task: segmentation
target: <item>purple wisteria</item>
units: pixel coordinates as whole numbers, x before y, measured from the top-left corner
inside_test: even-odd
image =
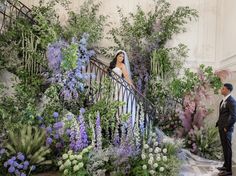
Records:
[[[55,44],[48,48],[48,52],[47,57],[48,55],[49,66],[53,71],[53,77],[51,78],[52,82],[57,83],[61,86],[60,96],[65,100],[69,101],[70,100],[79,98],[79,93],[84,91],[84,81],[92,75],[84,73],[82,71],[88,63],[90,58],[96,54],[93,50],[87,50],[87,45],[88,35],[84,34],[79,42],[75,39],[77,38],[73,38],[71,44],[69,45],[65,43],[59,42]],[[61,68],[66,67],[66,70]],[[74,63],[77,64],[74,67]]]

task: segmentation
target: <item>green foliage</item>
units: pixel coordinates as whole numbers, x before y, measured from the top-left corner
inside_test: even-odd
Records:
[[[63,54],[63,59],[61,65],[62,69],[66,71],[75,69],[77,66],[78,50],[78,45],[77,43],[73,43],[70,45],[65,49],[64,48],[62,52]]]
[[[187,22],[192,20],[192,18],[195,18],[195,20],[198,16],[198,12],[194,9],[190,9],[192,8],[185,6],[187,7],[179,7],[170,14],[168,14],[169,9],[166,9],[166,15],[165,17],[161,19],[161,29],[159,37],[160,37],[160,45],[164,45],[167,41],[168,40],[172,39],[172,36],[175,34],[182,33],[180,32],[185,32],[186,29],[185,29],[184,25],[188,23]],[[170,4],[166,3],[165,7],[170,7]]]
[[[56,0],[50,1],[46,3],[42,0],[40,2],[38,6],[33,6],[32,9],[32,14],[34,18],[35,22],[32,29],[36,35],[40,38],[40,41],[41,49],[45,50],[49,43],[53,43],[54,42],[59,38],[59,34],[61,33],[62,29],[60,25],[59,18],[59,17],[55,10],[55,6],[58,4],[62,4],[66,5],[64,7],[68,5],[68,1],[66,0]]]
[[[31,124],[29,125],[35,124],[36,120],[36,101],[40,91],[41,80],[40,77],[36,76],[31,80],[27,80],[30,82],[22,82],[14,86],[15,90],[15,94],[11,96],[0,96],[0,109],[1,113],[0,114],[1,119],[4,119],[4,128],[7,129],[13,129],[18,126],[22,124]]]
[[[113,96],[114,88],[110,79],[109,78],[105,78],[101,84],[102,85],[94,85],[93,89],[94,91],[94,96],[96,96],[96,92],[98,92],[99,93],[101,97],[94,105],[90,107],[88,111],[86,111],[87,117],[90,113],[90,117],[93,123],[97,122],[96,121],[97,112],[99,112],[101,120],[101,125],[104,129],[104,130],[108,131],[109,128],[115,128],[117,121],[115,117],[115,113],[116,114],[119,107],[125,104],[123,103],[125,102],[113,101],[111,97]],[[126,116],[122,116],[121,118],[127,118]]]
[[[188,7],[180,7],[173,11],[170,10],[170,4],[164,0],[160,0],[153,2],[155,3],[152,10],[146,12],[138,6],[136,13],[130,13],[129,17],[125,17],[119,8],[121,26],[112,29],[110,33],[116,45],[116,46],[109,48],[113,50],[119,48],[124,48],[130,57],[131,59],[131,64],[136,83],[139,90],[142,91],[146,90],[148,87],[147,81],[151,73],[150,71],[158,72],[159,76],[163,77],[165,75],[170,77],[176,73],[182,65],[182,58],[186,57],[186,48],[184,45],[180,45],[179,48],[175,49],[165,49],[165,45],[167,40],[171,39],[173,35],[185,30],[184,24],[185,24],[190,20],[197,17],[197,11]],[[161,63],[158,66],[157,63]],[[172,51],[176,50],[176,52]]]
[[[178,47],[170,48],[163,48],[157,49],[152,52],[151,63],[151,74],[153,77],[157,77],[163,81],[166,82],[168,82],[173,79],[174,76],[178,75],[183,65],[183,58],[186,58],[188,50],[186,46],[182,44],[179,44]]]
[[[50,149],[49,148],[45,146],[46,133],[44,130],[31,126],[21,126],[21,128],[20,129],[16,129],[16,131],[9,131],[8,134],[8,139],[4,146],[6,148],[8,156],[14,155],[20,152],[24,153],[29,160],[31,164],[39,165],[46,164],[51,164],[51,160],[46,160],[46,155],[50,153]]]
[[[107,18],[107,16],[99,15],[97,15],[97,13],[101,4],[102,3],[94,4],[93,0],[88,0],[84,2],[84,3],[80,8],[80,9],[79,13],[78,13],[71,11],[69,13],[69,17],[68,24],[64,30],[64,34],[67,39],[69,39],[73,37],[81,38],[81,36],[85,33],[89,34],[89,39],[88,41],[90,45],[95,43],[102,39],[103,35],[103,30],[104,24]]]
[[[193,132],[189,133],[185,140],[185,146],[192,149],[191,150],[192,152],[198,155],[208,159],[217,160],[221,159],[222,155],[222,151],[220,142],[219,137],[218,129],[214,127],[207,127],[209,126],[199,129],[197,129],[195,128]]]
[[[216,94],[222,85],[222,83],[220,79],[217,75],[213,73],[213,70],[211,66],[205,67],[202,63],[202,66],[201,64],[197,73],[192,71],[189,70],[191,69],[185,69],[185,73],[184,73],[183,77],[179,78],[174,78],[174,79],[170,84],[170,88],[171,94],[175,96],[175,97],[182,98],[188,93],[192,92],[197,87],[201,85],[203,86],[207,86],[204,84],[209,84],[210,88],[212,88]]]

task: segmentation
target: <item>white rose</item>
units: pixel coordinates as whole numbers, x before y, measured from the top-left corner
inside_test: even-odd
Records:
[[[64,166],[65,164],[65,167],[67,167],[71,166],[71,161],[69,159],[65,162]]]
[[[149,147],[146,143],[144,146],[144,149],[148,149]]]
[[[144,165],[142,166],[143,170],[146,170],[148,168],[146,167],[148,166]]]
[[[163,150],[163,153],[167,153],[167,149],[165,147]]]
[[[159,171],[162,172],[164,171],[164,167],[160,167]]]
[[[152,165],[153,163],[153,159],[149,159],[148,162],[149,165]]]
[[[149,153],[148,157],[149,155],[149,158],[153,157],[153,154],[151,153]]]
[[[146,159],[146,155],[143,153],[142,152],[141,157],[143,160]]]
[[[154,163],[153,167],[156,168],[158,167],[158,163]]]
[[[158,142],[154,142],[154,146],[158,146]]]
[[[149,153],[153,152],[153,149],[151,148],[149,148]]]
[[[157,156],[156,159],[158,161],[162,160],[161,159],[160,156]]]
[[[163,156],[162,159],[163,161],[167,161],[167,156]]]
[[[154,170],[150,170],[149,172],[152,176],[153,174],[154,176],[155,172]]]

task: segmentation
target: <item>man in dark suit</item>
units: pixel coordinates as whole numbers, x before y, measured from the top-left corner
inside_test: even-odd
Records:
[[[224,161],[223,167],[222,167],[216,168],[221,171],[218,175],[221,176],[232,176],[232,149],[231,145],[233,129],[234,129],[234,124],[236,121],[236,103],[235,99],[231,96],[231,92],[233,88],[232,84],[226,83],[221,89],[221,93],[224,97],[220,104],[219,114],[219,118],[216,124],[217,127],[218,125],[221,143],[223,149]]]

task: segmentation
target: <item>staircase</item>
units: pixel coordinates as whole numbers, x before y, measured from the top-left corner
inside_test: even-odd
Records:
[[[87,84],[90,89],[90,100],[94,103],[101,99],[102,95],[101,89],[102,81],[106,78],[111,78],[112,86],[116,88],[119,95],[114,95],[110,97],[115,101],[116,100],[124,102],[129,102],[123,107],[118,109],[117,116],[119,116],[123,114],[130,113],[133,118],[135,118],[136,125],[139,129],[139,125],[140,119],[145,127],[151,126],[151,123],[156,116],[156,109],[153,104],[140,93],[136,90],[129,86],[129,85],[125,80],[114,73],[115,72],[108,73],[108,66],[103,63],[97,59],[93,58],[88,65],[84,71],[84,72],[89,73],[95,75],[95,77],[90,77]],[[26,6],[19,1],[15,0],[4,0],[0,5],[0,23],[1,27],[0,36],[4,31],[4,30],[11,26],[15,19],[20,18],[25,18],[29,20],[33,25],[34,21],[31,14],[31,10]],[[43,67],[32,57],[29,62],[24,58],[22,64],[27,72],[31,74],[40,74],[42,69],[39,68]],[[98,92],[95,93],[91,85],[96,82],[98,85]],[[23,50],[23,56],[28,56]],[[129,105],[131,108],[131,113]]]
[[[31,10],[29,8],[19,1],[15,0],[4,0],[0,1],[0,34],[6,29],[13,23],[15,19],[21,17],[26,18],[33,23],[34,20],[33,19],[31,14]]]

